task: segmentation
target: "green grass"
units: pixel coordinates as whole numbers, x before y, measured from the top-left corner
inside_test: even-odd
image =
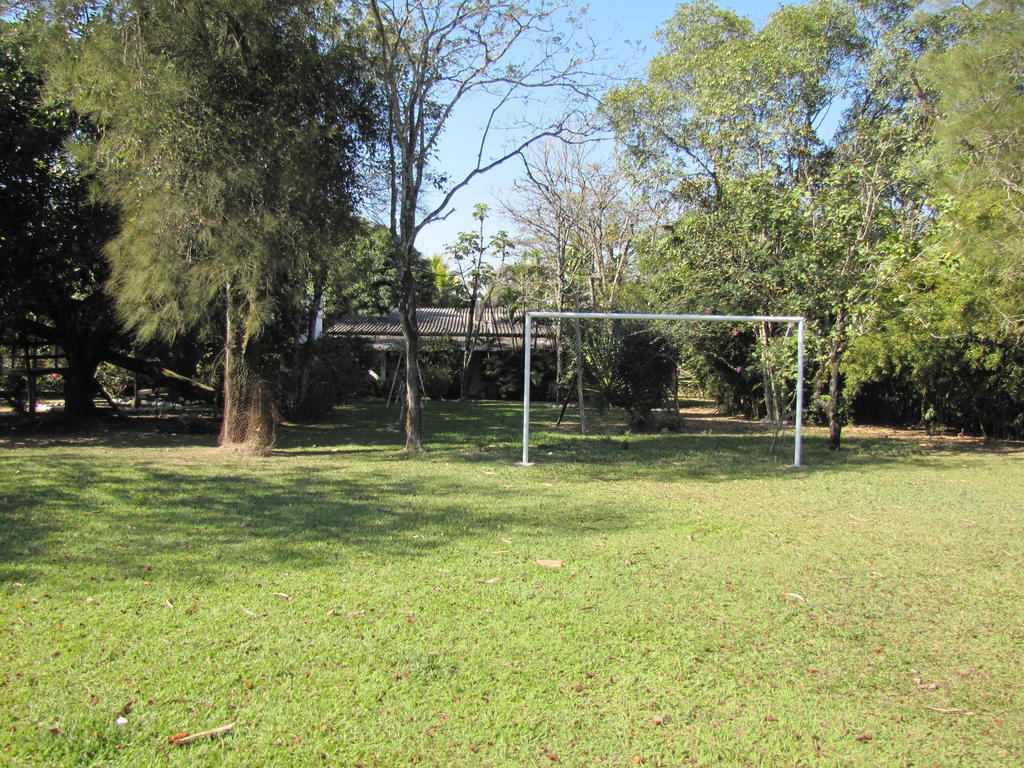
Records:
[[[329,425],[285,429],[279,452],[259,460],[223,455],[208,438],[110,433],[79,440],[6,440],[0,455],[0,766],[590,766],[1020,766],[1024,761],[1024,454],[1010,447],[851,432],[842,452],[828,453],[818,432],[808,436],[805,469],[786,468],[790,456],[770,457],[764,435],[728,432],[696,420],[685,434],[636,436],[535,433],[535,468],[518,467],[519,410],[515,404],[427,404],[429,453],[412,459],[396,455],[395,414],[376,404],[345,407]],[[212,728],[236,722],[232,733],[176,748],[165,744],[172,733]],[[561,569],[538,567],[538,558],[565,561]],[[535,410],[538,431],[555,412]]]

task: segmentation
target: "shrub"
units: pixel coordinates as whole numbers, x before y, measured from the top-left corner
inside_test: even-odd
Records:
[[[304,383],[302,365],[283,371],[278,379],[277,400],[286,418],[302,421],[316,421],[322,419],[339,403],[370,394],[374,385],[367,372],[371,368],[372,350],[364,340],[348,337],[324,336],[312,342]]]
[[[650,426],[653,411],[665,404],[675,380],[678,353],[667,337],[646,324],[622,322],[617,325],[613,334],[614,359],[609,401],[613,405],[622,407],[628,412],[630,427],[646,429]]]
[[[419,357],[424,393],[426,397],[441,399],[458,398],[463,359],[463,350],[455,340],[448,336],[439,338],[423,339],[420,344]]]
[[[647,429],[653,410],[664,405],[674,383],[679,352],[667,336],[644,322],[621,322],[589,325],[583,334],[583,348],[586,380],[598,396],[598,407],[602,409],[608,405],[623,407],[627,411],[630,427]],[[574,370],[567,373],[566,385],[570,385]],[[572,368],[578,364],[573,359]]]

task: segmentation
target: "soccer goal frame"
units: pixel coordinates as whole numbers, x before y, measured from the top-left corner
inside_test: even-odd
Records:
[[[764,322],[783,323],[797,326],[798,349],[797,354],[797,380],[794,424],[795,432],[793,466],[802,467],[802,422],[804,375],[805,318],[801,316],[744,315],[662,314],[528,311],[525,315],[524,346],[523,450],[521,466],[532,466],[529,460],[532,325],[533,318],[564,319],[654,320],[672,320],[702,322],[744,322],[759,323]]]

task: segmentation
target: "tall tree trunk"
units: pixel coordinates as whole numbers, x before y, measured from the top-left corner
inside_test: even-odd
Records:
[[[468,393],[469,373],[476,339],[476,328],[477,286],[474,278],[469,308],[469,314],[466,335],[459,395],[461,401],[466,401]]]
[[[64,412],[63,419],[66,423],[73,424],[89,420],[96,416],[95,398],[98,392],[96,377],[97,370],[110,341],[109,334],[100,328],[87,325],[84,333],[68,332],[61,334],[60,341],[67,364],[67,371],[64,375]]]
[[[772,424],[780,424],[782,416],[777,407],[778,399],[775,384],[775,377],[769,353],[770,332],[768,323],[763,323],[759,325],[759,330],[762,364],[762,379],[767,418]]]
[[[583,375],[584,371],[583,344],[579,318],[574,318],[577,364],[576,379],[579,408],[579,421],[581,434],[587,434]],[[579,311],[578,302],[575,311]]]
[[[830,450],[837,450],[840,446],[842,424],[841,417],[842,411],[841,395],[842,397],[840,367],[844,344],[842,337],[833,341],[830,350],[827,366],[829,381],[829,394],[826,404],[826,411],[829,433],[827,445]]]
[[[406,438],[404,453],[418,453],[423,451],[422,436],[422,395],[420,385],[418,361],[418,330],[415,299],[415,286],[410,269],[406,268],[402,276],[402,289],[399,302],[399,311],[405,346],[406,392],[405,422],[404,426]]]
[[[562,321],[559,317],[555,323],[555,339],[556,371],[555,388],[556,402],[565,401],[569,399],[567,395],[563,398],[562,391],[562,381],[564,370],[564,359]],[[559,257],[556,267],[555,303],[556,311],[561,312],[565,311],[565,279],[563,258]]]
[[[261,345],[259,341],[250,339],[243,348],[243,358],[246,371],[250,377],[246,384],[246,406],[247,426],[246,445],[249,450],[258,454],[267,454],[276,444],[276,429],[280,420],[274,399],[272,388],[263,374]]]
[[[399,297],[398,306],[405,347],[405,372],[406,378],[405,429],[406,443],[402,452],[412,454],[422,452],[422,396],[418,360],[418,346],[419,334],[416,313],[416,284],[412,270],[413,244],[412,236],[406,233],[413,232],[413,211],[403,207],[402,236],[398,247]]]
[[[294,405],[302,408],[308,394],[309,388],[310,371],[313,357],[312,351],[316,340],[315,336],[317,321],[321,310],[326,280],[326,267],[322,267],[314,277],[314,283],[312,300],[305,317],[304,342],[296,345],[296,357],[298,358],[294,367],[299,372],[297,392],[294,399]]]
[[[244,443],[245,436],[244,424],[239,414],[240,404],[238,387],[244,373],[239,369],[241,364],[241,336],[230,284],[225,291],[226,304],[225,313],[225,338],[223,372],[223,409],[219,443],[223,447]]]
[[[100,360],[88,344],[76,344],[72,342],[65,347],[65,356],[67,360],[67,371],[64,376],[64,414],[63,419],[66,423],[73,424],[85,421],[97,415],[94,400],[97,392],[96,373]]]
[[[240,318],[236,299],[229,288],[227,293],[224,376],[224,410],[219,442],[222,447],[233,448],[256,454],[265,454],[272,448],[276,440],[277,414],[269,386],[260,376],[260,350],[258,342],[252,339],[246,339],[244,325]]]

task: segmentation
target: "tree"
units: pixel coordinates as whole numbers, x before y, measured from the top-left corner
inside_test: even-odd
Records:
[[[931,51],[921,62],[921,82],[939,96],[927,105],[935,142],[927,152],[928,171],[940,184],[943,227],[936,251],[955,258],[963,287],[978,298],[1014,334],[1024,325],[1024,174],[1024,139],[1020,133],[1024,120],[1024,96],[1021,74],[1024,69],[1024,4],[1018,0],[984,0],[966,12],[964,36],[954,45]]]
[[[484,224],[490,209],[486,204],[475,204],[472,215],[479,223],[478,232],[459,232],[455,243],[450,244],[447,249],[457,266],[458,284],[464,288],[464,299],[468,301],[467,323],[459,392],[462,400],[466,399],[472,355],[477,343],[479,308],[488,305],[494,289],[494,278],[504,265],[509,254],[514,248],[514,243],[504,230],[499,230],[489,240],[485,239]],[[499,258],[499,266],[495,268],[484,260],[489,251]]]
[[[397,305],[397,271],[395,263],[395,241],[387,227],[360,220],[353,230],[337,247],[328,265],[324,302],[324,317],[331,319],[347,314],[366,315],[385,315]],[[432,262],[416,252],[413,256],[412,267],[416,277],[418,302],[433,303],[438,301],[438,289],[434,282]]]
[[[842,361],[850,336],[864,327],[875,312],[880,289],[919,248],[927,207],[908,170],[921,133],[907,112],[913,98],[907,63],[920,53],[909,5],[899,2],[856,3],[821,0],[779,9],[759,31],[745,19],[705,2],[683,4],[661,35],[666,50],[651,63],[647,82],[611,92],[605,106],[636,167],[659,176],[688,208],[660,260],[683,291],[678,297],[665,296],[673,311],[706,311],[766,314],[807,314],[810,326],[818,395],[830,427],[829,446],[839,448],[843,414]],[[830,109],[841,98],[851,103],[833,137],[821,130]],[[759,334],[764,349],[770,341],[770,328],[764,325]],[[701,302],[680,307],[679,297]]]
[[[809,210],[809,238],[802,280],[805,312],[812,318],[824,347],[819,378],[829,430],[828,447],[838,449],[847,397],[842,388],[843,359],[852,336],[864,332],[885,305],[882,299],[895,275],[915,258],[921,250],[925,223],[929,213],[910,165],[920,137],[918,130],[904,122],[882,119],[851,127],[850,136],[836,146],[836,159],[821,182]]]
[[[889,291],[879,298],[894,308],[886,323],[873,323],[863,337],[851,339],[854,364],[845,371],[865,393],[861,411],[873,408],[934,427],[944,426],[999,436],[1022,435],[1020,374],[1024,352],[1020,343],[1022,287],[1021,145],[1019,129],[1024,107],[1019,86],[1024,22],[1020,2],[959,3],[903,26],[905,53],[888,57],[892,63],[879,72],[903,74],[905,100],[916,108],[902,117],[906,125],[915,127],[916,140],[907,144],[919,159],[910,176],[927,205],[928,219],[918,229],[916,256],[896,272]]]
[[[87,157],[100,172],[102,194],[123,210],[122,230],[107,250],[113,272],[110,283],[123,322],[141,338],[173,338],[196,329],[224,334],[224,416],[220,443],[266,450],[274,443],[275,410],[267,383],[265,330],[305,304],[309,273],[335,246],[354,209],[359,159],[372,135],[374,94],[347,39],[325,44],[325,28],[336,21],[313,5],[275,0],[208,0],[192,3],[112,1],[68,19],[67,60],[55,70],[54,87],[66,91],[77,108],[94,116],[101,135]]]
[[[91,416],[97,387],[95,377],[97,368],[119,338],[118,322],[102,286],[109,272],[101,248],[116,231],[116,213],[108,206],[91,203],[89,189],[91,181],[65,149],[65,143],[75,137],[84,143],[94,140],[94,132],[88,121],[64,104],[43,104],[43,80],[30,64],[25,29],[3,22],[0,33],[0,209],[5,213],[0,235],[0,325],[12,333],[27,332],[61,346],[68,364],[64,376],[65,420],[75,422]]]
[[[454,195],[473,179],[510,159],[544,136],[565,136],[581,124],[580,101],[585,101],[596,83],[586,70],[590,57],[581,54],[567,32],[573,21],[566,6],[514,2],[509,0],[368,0],[366,24],[384,97],[390,143],[385,172],[389,194],[389,226],[397,241],[396,263],[399,274],[399,306],[405,343],[406,369],[405,453],[422,451],[422,410],[417,358],[416,283],[411,261],[417,236],[424,226],[446,215]],[[442,134],[457,107],[469,103],[485,118],[477,147],[469,153],[469,171],[451,178],[430,168]],[[514,109],[547,104],[547,114],[557,98],[557,113],[553,118],[516,124],[521,138],[510,147],[491,149],[500,120]],[[431,186],[439,192],[436,204],[425,195]]]
[[[526,179],[516,183],[513,198],[504,204],[509,215],[523,233],[549,278],[547,291],[538,297],[557,311],[588,309],[606,311],[616,308],[621,288],[631,274],[637,244],[645,232],[657,225],[660,207],[651,203],[656,198],[629,184],[607,159],[595,160],[595,153],[588,147],[545,141],[531,148],[523,157]],[[555,321],[556,398],[563,399],[565,348],[561,319]],[[574,364],[581,430],[585,432],[584,365]],[[579,320],[573,320],[574,359],[578,361],[585,357]]]
[[[579,298],[579,291],[573,288],[582,266],[572,246],[574,236],[584,215],[582,198],[574,188],[570,170],[574,164],[572,158],[580,155],[576,147],[559,142],[546,141],[538,144],[523,156],[524,170],[528,179],[516,183],[513,189],[514,199],[505,203],[505,210],[525,237],[531,248],[530,257],[536,259],[537,266],[548,278],[545,291],[539,294],[537,306],[561,312],[573,307]],[[555,325],[556,388],[561,389],[564,367],[563,324],[558,320]]]
[[[458,306],[461,300],[461,282],[459,276],[452,271],[441,254],[436,254],[427,259],[430,267],[433,301],[437,306],[451,307]]]
[[[523,155],[525,178],[517,182],[505,208],[530,247],[529,257],[546,278],[528,309],[550,307],[558,311],[590,309],[606,311],[617,307],[622,287],[631,274],[638,241],[658,222],[660,210],[650,197],[624,179],[608,159],[599,159],[590,148],[545,140]],[[555,321],[555,362],[557,387],[562,387],[565,355],[562,321]],[[582,367],[576,366],[578,395],[582,392]],[[573,333],[578,339],[576,357],[581,358],[582,334]],[[522,277],[529,273],[529,265],[524,265]]]
[[[525,154],[523,159],[526,179],[515,184],[513,198],[506,203],[506,210],[532,244],[545,256],[555,282],[554,306],[564,310],[567,288],[575,280],[580,283],[573,288],[590,308],[607,310],[616,306],[617,293],[630,274],[639,240],[660,221],[663,209],[653,189],[648,194],[627,182],[609,159],[596,159],[592,151],[582,146],[545,142]]]

